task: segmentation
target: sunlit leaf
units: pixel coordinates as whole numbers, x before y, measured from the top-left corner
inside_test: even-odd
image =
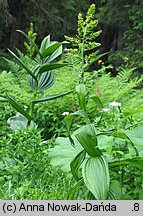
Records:
[[[53,54],[61,45],[62,44],[58,42],[54,42],[52,43],[45,49],[44,49],[42,53],[41,53],[43,58],[44,58]]]
[[[44,63],[49,63],[53,61],[62,54],[62,44],[54,53],[49,56],[45,58],[44,59]]]
[[[44,64],[40,66],[39,73],[40,74],[46,71],[47,71],[59,68],[66,66],[68,65],[66,64],[61,64],[56,63],[52,64]]]
[[[7,101],[6,97],[2,96],[0,96],[0,101],[3,102],[7,102]]]
[[[79,132],[75,133],[75,135],[77,139],[82,146],[88,154],[90,156],[95,157],[101,155],[101,153],[97,145],[97,140],[95,128],[93,124],[91,124],[83,126]]]
[[[86,162],[83,166],[82,171],[84,182],[86,186],[94,196],[97,200],[104,200],[108,199],[109,187],[110,178],[109,175],[108,163],[104,157],[105,156],[99,156],[97,157],[89,157]]]
[[[50,45],[50,35],[49,35],[45,37],[42,41],[40,48],[40,53],[43,53],[46,48]]]

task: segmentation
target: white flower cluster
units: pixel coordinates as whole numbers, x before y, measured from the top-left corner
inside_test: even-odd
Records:
[[[117,106],[121,107],[121,103],[117,102],[112,102],[108,105],[112,107],[117,107]]]
[[[120,102],[116,102],[114,101],[110,103],[109,102],[109,107],[121,107],[121,103]],[[103,108],[102,107],[101,112],[107,112],[111,109],[107,107],[108,108]]]
[[[62,114],[63,116],[68,115],[69,115],[69,112],[63,112]]]

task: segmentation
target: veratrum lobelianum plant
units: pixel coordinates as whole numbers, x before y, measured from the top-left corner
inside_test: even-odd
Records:
[[[8,48],[8,50],[12,56],[16,59],[17,63],[29,74],[29,82],[31,89],[33,93],[33,96],[31,101],[30,104],[27,104],[28,109],[26,110],[13,98],[9,95],[1,96],[1,101],[9,102],[13,107],[27,119],[27,126],[29,126],[31,121],[33,118],[34,107],[36,103],[44,102],[47,101],[61,97],[70,93],[71,92],[66,92],[58,94],[50,95],[44,97],[40,97],[41,93],[46,90],[53,86],[55,81],[55,76],[53,70],[59,68],[66,66],[68,64],[61,64],[53,62],[62,54],[62,43],[55,41],[51,41],[50,39],[50,35],[46,36],[43,40],[39,49],[35,42],[24,32],[20,30],[16,30],[19,32],[23,34],[27,39],[32,46],[37,54],[35,61],[35,65],[32,69],[27,66],[17,55],[10,50]]]
[[[113,183],[110,179],[110,169],[115,172],[119,180],[118,185],[120,192],[119,198],[121,198],[123,194],[123,176],[122,169],[127,165],[136,167],[142,171],[143,152],[142,154],[140,142],[142,139],[141,133],[143,126],[142,124],[131,130],[126,130],[122,129],[109,132],[106,132],[100,128],[96,128],[94,123],[91,123],[87,115],[87,92],[84,77],[85,70],[89,64],[91,59],[90,57],[85,55],[86,51],[90,49],[89,43],[93,49],[94,48],[99,45],[94,42],[88,43],[90,38],[89,34],[97,22],[92,20],[95,9],[95,5],[91,5],[87,14],[86,20],[84,22],[81,14],[79,14],[78,21],[78,36],[75,38],[65,38],[78,48],[74,50],[75,60],[79,54],[79,74],[80,76],[79,83],[76,87],[80,110],[65,116],[64,120],[66,125],[68,137],[57,137],[55,147],[48,150],[52,165],[58,165],[66,171],[70,171],[77,182],[69,192],[68,199],[74,199],[76,191],[82,186],[85,185],[90,192],[90,198],[99,200],[110,199],[115,199],[117,190]],[[86,125],[82,126],[72,133],[71,131],[73,120],[75,115],[81,115],[83,118]],[[95,96],[93,96],[93,100],[97,103],[101,103],[99,99]],[[92,60],[91,62],[97,58],[97,52],[95,55],[91,54]],[[92,35],[96,36],[102,32],[98,32]]]
[[[72,47],[69,51],[69,52],[73,54],[73,66],[78,76],[78,80],[79,84],[76,87],[76,92],[78,97],[79,105],[80,108],[85,118],[86,123],[90,123],[87,115],[86,105],[88,100],[87,98],[88,92],[86,86],[85,72],[88,72],[90,66],[99,59],[103,56],[107,54],[108,53],[100,54],[99,55],[99,50],[96,49],[102,44],[96,42],[97,38],[101,33],[102,32],[101,30],[97,31],[95,31],[98,25],[98,21],[95,17],[95,8],[96,10],[95,4],[92,4],[89,8],[86,15],[85,20],[80,12],[78,16],[78,21],[77,34],[75,37],[71,37],[65,36],[65,39],[71,43]]]
[[[87,72],[88,72],[89,66],[98,60],[98,59],[107,54],[108,53],[100,54],[99,55],[99,50],[96,50],[97,48],[101,46],[101,44],[97,42],[96,43],[97,38],[101,33],[102,32],[101,30],[97,31],[95,31],[98,25],[98,20],[95,19],[95,4],[92,4],[89,8],[87,12],[85,20],[84,19],[82,14],[80,12],[78,16],[78,21],[77,34],[75,37],[71,37],[65,36],[66,41],[69,41],[73,47],[68,51],[74,54],[75,60],[74,59],[73,65],[79,77],[79,81],[80,83],[84,83],[85,82],[84,77],[84,73]]]

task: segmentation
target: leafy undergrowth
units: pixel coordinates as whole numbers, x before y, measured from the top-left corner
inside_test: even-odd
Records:
[[[49,162],[47,150],[49,145],[47,142],[43,142],[40,135],[40,132],[34,129],[29,129],[24,131],[20,131],[3,136],[0,141],[0,153],[1,157],[0,166],[0,199],[4,200],[9,199],[56,199],[67,199],[68,191],[71,186],[75,183],[70,174],[63,172],[60,168],[51,166]]]

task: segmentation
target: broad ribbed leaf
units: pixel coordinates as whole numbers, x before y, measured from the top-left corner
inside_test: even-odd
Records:
[[[8,49],[9,53],[10,52],[13,57],[15,57],[19,65],[23,67],[33,78],[37,83],[37,79],[30,69],[20,60],[21,59],[17,57],[12,51]]]
[[[35,91],[36,88],[38,93],[39,92],[40,92],[45,90],[53,86],[53,85],[55,81],[55,76],[53,71],[49,71],[43,72],[41,75],[39,72],[40,66],[39,64],[35,66],[32,71],[35,75],[37,77],[38,83],[38,87],[37,84],[33,78],[33,77],[30,76],[29,81],[30,85],[32,90]]]
[[[35,103],[43,102],[47,101],[59,98],[60,97],[64,96],[72,92],[63,92],[65,93],[56,94],[48,96],[46,96],[42,98],[40,98],[32,102]]]
[[[30,86],[33,91],[37,88],[38,82],[38,80],[36,83],[35,78],[34,80],[32,76],[29,77],[29,82]],[[37,80],[37,76],[39,71],[40,65],[39,64],[35,66],[32,70],[32,72],[36,78]]]
[[[66,66],[68,65],[66,64],[58,64],[54,63],[56,64],[44,64],[40,66],[39,73],[40,74],[46,71],[47,71],[59,68]]]
[[[49,35],[45,37],[42,41],[40,48],[40,53],[43,53],[46,48],[50,45],[50,35]]]
[[[62,44],[53,54],[49,56],[44,59],[44,63],[49,63],[53,61],[62,54],[62,49],[63,51]]]
[[[81,177],[79,175],[79,169],[85,158],[86,154],[85,150],[83,150],[77,155],[76,156],[72,161],[70,165],[72,174],[73,174],[74,178],[78,181]]]
[[[79,105],[81,109],[85,110],[86,108],[86,94],[87,96],[86,86],[84,84],[80,84],[76,86],[76,90],[78,97]]]
[[[88,125],[83,126],[81,130],[75,134],[76,137],[79,142],[88,154],[90,156],[95,157],[101,155],[101,153],[98,147],[97,146],[97,139],[94,125],[92,124]]]
[[[29,120],[31,120],[31,116],[17,103],[12,97],[7,95],[7,97],[6,97],[8,102],[19,112]]]
[[[55,81],[55,76],[53,72],[54,71],[49,71],[42,73],[39,80],[38,85],[38,91],[36,92],[40,92],[46,90],[51,87],[52,87]]]
[[[100,156],[96,157],[92,157],[88,158],[82,169],[82,173],[85,185],[94,196],[97,200],[104,200],[108,199],[109,188],[109,184],[110,180],[109,173],[108,164],[104,156]]]
[[[61,43],[57,42],[52,42],[45,50],[44,49],[42,53],[41,53],[43,58],[44,58],[53,54],[61,45]]]

